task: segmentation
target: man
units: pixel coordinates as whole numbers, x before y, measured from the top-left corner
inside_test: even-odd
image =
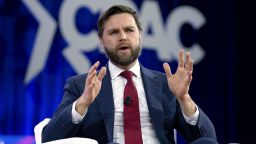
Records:
[[[176,73],[172,75],[170,67],[166,62],[163,65],[166,75],[156,71],[150,70],[139,64],[138,57],[141,51],[141,34],[142,30],[141,25],[135,11],[128,7],[121,5],[116,5],[111,7],[99,18],[98,25],[98,34],[101,45],[104,49],[109,60],[108,65],[102,68],[97,72],[99,65],[98,61],[92,66],[87,74],[72,77],[68,79],[64,88],[65,92],[61,103],[48,124],[43,128],[42,138],[43,142],[71,137],[84,137],[94,139],[101,143],[142,143],[146,144],[150,143],[154,144],[161,143],[174,143],[174,136],[173,129],[176,128],[188,142],[194,141],[201,137],[216,139],[215,130],[211,122],[201,109],[197,106],[188,93],[190,84],[192,79],[193,63],[189,52],[187,52],[184,60],[184,52],[182,49],[179,54],[179,64]],[[129,73],[130,78],[127,78],[124,73]],[[135,107],[140,107],[135,110]]]

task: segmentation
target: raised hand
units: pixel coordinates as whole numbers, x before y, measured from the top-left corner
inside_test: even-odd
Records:
[[[164,63],[163,66],[164,70],[166,74],[169,88],[173,93],[176,97],[181,105],[182,108],[186,115],[188,116],[194,113],[195,111],[195,104],[191,98],[190,99],[189,90],[190,84],[192,80],[193,64],[193,62],[190,56],[190,54],[188,51],[186,54],[186,60],[184,63],[184,50],[180,50],[179,55],[179,62],[177,70],[175,74],[172,74],[171,69],[168,63]]]
[[[102,80],[104,77],[106,73],[106,67],[102,67],[97,76],[97,71],[96,71],[100,63],[98,60],[90,69],[87,76],[85,83],[85,86],[83,94],[80,97],[77,101],[76,106],[76,110],[79,114],[83,115],[90,104],[93,103],[94,100],[98,95],[101,88]]]

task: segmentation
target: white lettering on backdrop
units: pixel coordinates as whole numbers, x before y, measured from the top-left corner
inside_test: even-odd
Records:
[[[76,27],[75,20],[76,15],[79,9],[85,7],[93,13],[103,12],[105,10],[110,6],[114,4],[123,4],[129,6],[137,11],[141,19],[142,27],[145,30],[150,27],[152,31],[151,35],[143,31],[142,47],[150,48],[156,51],[160,60],[167,61],[178,60],[178,53],[179,49],[183,48],[190,51],[195,64],[201,61],[205,54],[203,50],[198,43],[194,43],[191,47],[185,47],[180,40],[180,32],[181,28],[185,23],[191,25],[194,29],[198,29],[206,23],[205,18],[199,10],[191,6],[180,6],[171,11],[166,20],[165,25],[162,17],[159,5],[156,1],[144,1],[140,10],[137,10],[136,4],[131,1],[110,0],[101,2],[89,0],[81,0],[71,1],[67,0],[62,2],[59,13],[59,27],[64,40],[68,43],[67,47],[63,49],[62,53],[66,59],[72,66],[77,73],[83,73],[89,70],[90,64],[89,60],[83,53],[100,47],[97,35],[97,31],[92,29],[91,31],[85,34],[79,32]],[[57,27],[56,21],[38,1],[30,0],[22,0],[38,22],[39,24],[39,28],[35,40],[24,82],[27,84],[41,72],[45,66]],[[84,22],[89,21],[85,19]]]

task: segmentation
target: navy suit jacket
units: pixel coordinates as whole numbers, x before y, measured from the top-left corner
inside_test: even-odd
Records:
[[[100,92],[93,103],[89,107],[87,113],[82,122],[78,124],[73,124],[72,121],[71,111],[73,102],[79,98],[83,92],[86,76],[86,74],[71,77],[66,82],[64,89],[64,95],[61,103],[48,124],[44,128],[42,134],[42,141],[44,142],[71,137],[82,137],[95,139],[100,143],[106,144],[113,141],[114,113],[114,106],[110,72],[108,70],[103,80]],[[166,76],[165,74],[145,68],[141,65],[141,73],[149,112],[152,124],[159,140],[163,144],[174,143],[174,136],[173,129],[176,128],[189,143],[201,137],[207,137],[216,139],[215,129],[212,123],[202,110],[199,107],[199,118],[198,122],[194,127],[186,122],[183,116],[178,102],[171,92],[168,87]]]

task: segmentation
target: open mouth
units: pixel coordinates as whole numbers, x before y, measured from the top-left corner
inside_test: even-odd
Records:
[[[130,48],[126,46],[125,46],[121,47],[120,46],[119,50],[126,50]]]
[[[120,43],[118,46],[118,50],[125,52],[130,50],[131,48],[131,46],[129,44],[125,43]]]

